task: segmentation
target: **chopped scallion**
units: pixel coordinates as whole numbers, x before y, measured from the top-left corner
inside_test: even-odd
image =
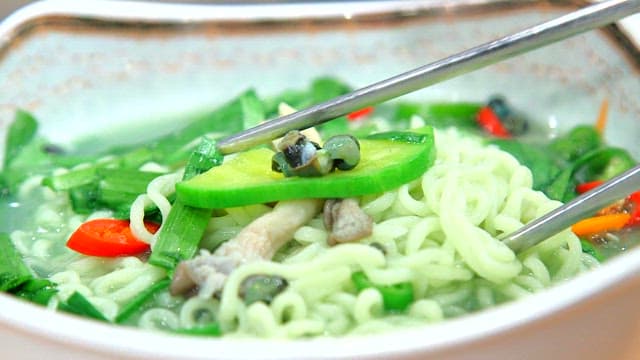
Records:
[[[165,279],[155,283],[148,288],[136,295],[133,299],[123,306],[119,314],[116,316],[115,321],[117,323],[124,323],[129,319],[135,314],[141,311],[146,303],[150,300],[158,293],[166,289],[170,284],[170,279]]]
[[[17,250],[14,246],[8,234],[4,233],[0,233],[0,291],[9,291],[21,285],[31,279],[32,275],[28,267],[26,266]]]
[[[98,320],[104,321],[108,321],[106,317],[89,302],[84,296],[77,292],[74,292],[67,300],[66,302],[62,302],[58,304],[58,309],[64,311],[74,314],[78,315],[92,318]]]

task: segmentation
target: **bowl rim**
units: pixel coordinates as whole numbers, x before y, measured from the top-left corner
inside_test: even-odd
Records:
[[[149,357],[158,355],[194,359],[216,357],[232,359],[253,357],[289,359],[306,358],[375,358],[382,354],[435,353],[469,342],[501,336],[528,323],[544,320],[574,305],[599,296],[626,281],[640,279],[640,247],[611,260],[602,266],[556,286],[526,298],[441,323],[374,335],[288,340],[286,348],[280,341],[255,339],[206,339],[164,334],[106,324],[57,312],[16,299],[0,292],[0,324],[18,333],[43,339],[49,342],[69,344],[88,351],[125,357]],[[435,0],[362,2],[358,1],[312,3],[250,4],[243,8],[233,5],[180,5],[164,3],[147,3],[131,1],[116,2],[101,0],[46,0],[27,5],[12,14],[0,24],[0,52],[11,43],[22,30],[45,18],[55,16],[112,21],[163,23],[206,22],[224,20],[254,21],[259,20],[291,20],[307,18],[331,18],[378,14],[383,12],[410,13],[431,8],[442,1]],[[640,48],[640,14],[619,21],[618,26],[636,46]],[[459,4],[487,4],[487,0],[462,0]],[[313,354],[308,353],[310,344],[321,351]],[[186,348],[192,349],[187,354],[182,351]],[[499,3],[506,0],[493,0]]]
[[[13,41],[21,31],[35,26],[47,18],[59,17],[79,20],[110,21],[123,23],[168,24],[201,23],[220,21],[242,21],[247,22],[312,19],[349,19],[383,14],[410,15],[438,8],[448,11],[464,8],[513,5],[515,1],[509,0],[379,0],[375,1],[347,0],[343,1],[333,0],[318,2],[296,1],[259,3],[261,2],[244,1],[239,4],[227,3],[200,4],[194,3],[145,2],[144,0],[121,0],[117,1],[103,0],[41,0],[22,6],[0,22],[0,51]],[[621,20],[616,24],[630,39],[636,46],[640,48],[640,13]],[[599,0],[568,0],[552,1],[541,2],[550,6],[579,6]],[[520,6],[535,3],[535,0],[523,0],[515,3]]]
[[[203,4],[195,3],[150,2],[143,0],[82,0],[40,0],[22,6],[0,21],[0,58],[27,33],[40,25],[59,22],[79,22],[158,25],[202,24],[220,22],[247,23],[279,22],[295,20],[310,20],[352,19],[383,14],[388,15],[409,15],[436,8],[446,9],[508,3],[512,0],[376,0],[372,1],[352,0],[329,0],[320,2],[296,1],[259,3],[245,0],[242,4],[224,3]],[[522,2],[531,2],[535,0],[522,0]],[[571,2],[581,0],[565,0]]]

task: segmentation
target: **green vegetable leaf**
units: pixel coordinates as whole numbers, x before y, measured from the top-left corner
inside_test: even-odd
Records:
[[[4,169],[8,168],[23,148],[32,141],[35,137],[38,127],[37,121],[35,119],[31,114],[23,110],[17,110],[13,122],[9,127],[5,151],[4,164]]]
[[[411,117],[418,116],[422,118],[426,124],[437,128],[454,127],[465,130],[476,131],[479,129],[475,118],[482,105],[474,103],[419,103],[403,102],[397,104],[395,112],[392,117],[393,121],[403,127],[408,129]]]
[[[574,161],[589,152],[602,146],[602,140],[598,131],[592,126],[583,125],[573,128],[569,133],[554,140],[549,146],[550,150],[557,156],[566,161]]]
[[[533,188],[537,190],[544,190],[548,185],[554,181],[561,171],[561,167],[554,155],[543,147],[532,144],[527,144],[517,140],[505,139],[492,139],[489,143],[497,146],[502,150],[508,152],[512,155],[523,165],[527,167],[531,170],[533,178]],[[564,189],[560,192],[564,195]]]
[[[154,148],[155,160],[163,164],[172,164],[187,160],[197,143],[193,143],[193,141],[209,134],[228,134],[238,132],[247,125],[256,123],[264,119],[264,112],[261,101],[253,89],[245,92],[238,97],[213,111],[200,116],[196,118],[182,129],[175,132],[158,140]]]
[[[635,162],[631,157],[626,150],[618,148],[604,147],[586,153],[571,163],[561,171],[557,177],[542,190],[551,198],[565,202],[569,201],[576,197],[575,187],[578,183],[582,183],[596,179],[606,180],[605,176],[611,176],[622,172],[634,166]]]
[[[269,118],[278,116],[278,107],[280,103],[285,103],[296,109],[302,109],[350,92],[351,88],[346,84],[335,78],[329,77],[321,77],[314,80],[308,89],[300,90],[288,90],[284,91],[277,96],[264,101],[264,109]],[[330,125],[327,125],[327,130],[329,130]],[[332,121],[324,125],[334,122]]]

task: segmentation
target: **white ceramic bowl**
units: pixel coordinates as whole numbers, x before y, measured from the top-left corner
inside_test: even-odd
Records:
[[[574,5],[473,1],[430,1],[426,0],[235,6],[174,6],[165,4],[105,3],[90,1],[47,1],[24,8],[0,25],[0,135],[3,139],[16,107],[30,109],[43,122],[41,132],[60,144],[83,138],[99,129],[103,136],[119,136],[123,142],[132,141],[119,125],[134,123],[153,128],[177,128],[176,114],[212,107],[251,85],[265,94],[303,85],[318,75],[336,75],[358,87],[569,11]],[[166,335],[107,325],[58,313],[0,294],[0,342],[3,358],[27,359],[202,358],[375,359],[466,359],[541,358],[552,359],[639,359],[640,313],[636,308],[640,294],[640,249],[634,249],[588,273],[523,300],[442,323],[373,336],[286,341],[190,338]],[[629,148],[637,159],[640,155],[637,137],[640,132],[640,86],[638,50],[638,17],[605,32],[592,32],[418,92],[409,96],[427,100],[482,100],[499,91],[547,126],[564,130],[578,123],[592,122],[602,99],[609,98],[612,122],[606,133],[608,140]]]

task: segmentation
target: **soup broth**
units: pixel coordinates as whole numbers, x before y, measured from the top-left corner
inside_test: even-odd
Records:
[[[262,152],[277,153],[264,147],[224,158],[215,152],[215,139],[252,126],[264,120],[346,92],[350,88],[336,79],[322,78],[306,90],[288,91],[274,97],[262,98],[250,90],[216,110],[193,119],[185,128],[146,144],[121,146],[100,154],[68,153],[32,133],[9,142],[2,178],[2,240],[8,251],[0,256],[1,289],[49,307],[116,324],[175,333],[216,336],[301,337],[371,333],[441,321],[525,297],[585,272],[636,243],[640,208],[631,195],[595,216],[613,215],[625,221],[589,231],[566,230],[516,255],[499,238],[579,195],[579,185],[603,181],[636,164],[626,151],[605,145],[597,126],[581,126],[552,140],[544,130],[533,128],[527,117],[498,96],[484,104],[392,102],[360,111],[319,126],[320,144],[314,145],[315,155],[329,153],[329,138],[347,133],[359,139],[360,161],[353,169],[334,169],[320,177],[286,177],[272,170],[271,158],[258,164],[251,163]],[[434,158],[422,161],[424,171],[399,185],[391,183],[394,174],[408,174],[412,169],[379,153],[406,145],[396,156],[405,156],[414,145]],[[223,206],[202,206],[200,200],[224,184],[222,192],[235,191]],[[291,185],[284,194],[313,194],[319,187],[342,196],[290,196],[277,198],[277,185],[283,182]],[[225,184],[202,180],[220,174],[242,160],[239,172]],[[365,174],[351,196],[337,180],[349,174]],[[275,182],[251,183],[259,175],[253,169],[267,167]],[[16,118],[16,133],[23,124],[37,124],[30,114],[20,112]],[[378,171],[383,191],[367,191]],[[264,201],[251,201],[257,196],[244,193],[252,185],[256,190]],[[380,156],[377,165],[366,169],[368,156]],[[349,236],[337,234],[342,222]],[[352,227],[364,228],[352,237]],[[196,196],[188,196],[187,190],[200,191]],[[25,265],[8,268],[17,261]]]

